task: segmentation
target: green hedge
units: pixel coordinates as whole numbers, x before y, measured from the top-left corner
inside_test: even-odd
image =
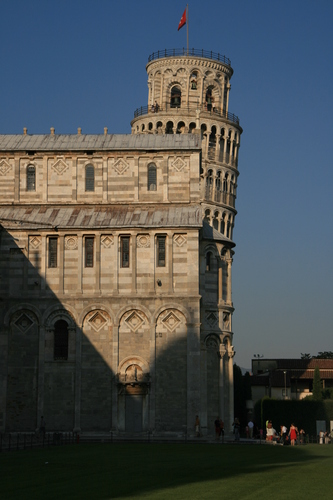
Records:
[[[316,435],[316,420],[325,420],[327,425],[327,429],[329,429],[329,421],[333,419],[333,400],[316,401],[308,399],[298,401],[292,400],[277,400],[268,398],[264,398],[255,404],[254,410],[255,420],[259,428],[265,429],[265,421],[272,420],[273,426],[279,433],[280,425],[285,425],[288,429],[292,422],[300,429],[303,428],[308,435]]]

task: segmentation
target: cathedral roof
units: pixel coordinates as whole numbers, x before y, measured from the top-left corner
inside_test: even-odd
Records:
[[[19,206],[0,206],[0,224],[6,229],[32,229],[36,230],[61,229],[110,229],[143,228],[173,228],[177,227],[186,228],[198,228],[202,227],[201,208],[195,205],[180,206],[176,205],[171,206],[151,205],[147,206],[137,205],[125,205],[65,206],[44,205],[34,206]]]
[[[203,220],[203,223],[202,238],[206,240],[211,240],[223,242],[226,242],[230,244],[230,246],[234,247],[236,243],[233,243],[233,241],[226,237],[217,230],[215,228],[211,227],[207,221]]]
[[[89,151],[102,150],[106,151],[113,150],[157,150],[180,149],[201,149],[201,142],[197,135],[187,134],[168,134],[164,135],[150,134],[102,134],[98,135],[86,134],[73,134],[67,135],[63,134],[33,135],[24,134],[20,135],[0,135],[0,151],[71,151]]]

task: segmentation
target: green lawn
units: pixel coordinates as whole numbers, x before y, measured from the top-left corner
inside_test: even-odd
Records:
[[[333,445],[309,445],[301,447],[287,447],[260,445],[156,444],[118,444],[84,445],[80,444],[55,447],[47,449],[4,452],[0,453],[0,494],[3,499],[37,500],[141,498],[164,499],[263,499],[267,500],[282,499],[315,499],[324,500],[333,498]]]

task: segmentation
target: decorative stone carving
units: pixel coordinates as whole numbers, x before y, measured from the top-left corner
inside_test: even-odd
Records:
[[[116,160],[114,164],[113,168],[118,175],[123,175],[125,172],[129,167],[128,163],[122,158]]]
[[[0,175],[5,176],[12,168],[10,164],[5,160],[1,160],[0,163]]]
[[[228,349],[228,356],[229,358],[233,358],[234,357],[236,353],[233,346],[229,346]]]
[[[105,248],[110,248],[114,243],[114,239],[113,235],[102,235],[101,238],[101,245]]]
[[[171,332],[172,332],[177,328],[181,321],[180,320],[173,311],[169,311],[166,315],[162,320],[162,324]]]
[[[135,333],[136,333],[139,328],[145,323],[145,319],[139,315],[137,311],[133,311],[126,317],[125,322],[131,330]]]
[[[65,249],[69,250],[73,250],[78,248],[78,241],[77,236],[66,236],[65,239]]]
[[[175,234],[173,240],[174,238],[174,241],[178,247],[182,247],[187,241],[186,235],[180,234]]]
[[[15,325],[19,328],[22,333],[25,333],[34,323],[33,319],[25,312],[19,314],[21,315],[14,321]]]
[[[225,329],[229,329],[230,323],[230,313],[223,313],[223,317],[224,327]]]
[[[29,236],[29,247],[36,249],[40,246],[41,242],[41,238],[38,236]]]
[[[89,325],[97,332],[99,331],[107,324],[107,320],[101,312],[102,311],[98,311],[93,314],[88,321]]]
[[[52,166],[51,168],[59,175],[62,175],[69,167],[68,165],[63,158],[59,158]]]
[[[215,312],[211,311],[208,311],[206,314],[206,320],[209,326],[212,327],[218,323],[218,316]]]
[[[147,233],[147,235],[138,235],[137,240],[137,247],[142,248],[146,248],[150,247],[150,237]]]
[[[186,166],[186,162],[182,159],[179,157],[178,156],[171,164],[171,166],[178,172],[185,170]]]

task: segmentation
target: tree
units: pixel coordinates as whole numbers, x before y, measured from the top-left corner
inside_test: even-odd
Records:
[[[318,352],[317,356],[313,356],[313,358],[320,359],[333,359],[333,352],[331,351],[325,351],[323,352]]]
[[[313,385],[313,399],[318,401],[322,399],[322,389],[321,384],[319,367],[317,365],[314,370]]]
[[[301,359],[311,359],[311,354],[309,353],[301,353]]]

